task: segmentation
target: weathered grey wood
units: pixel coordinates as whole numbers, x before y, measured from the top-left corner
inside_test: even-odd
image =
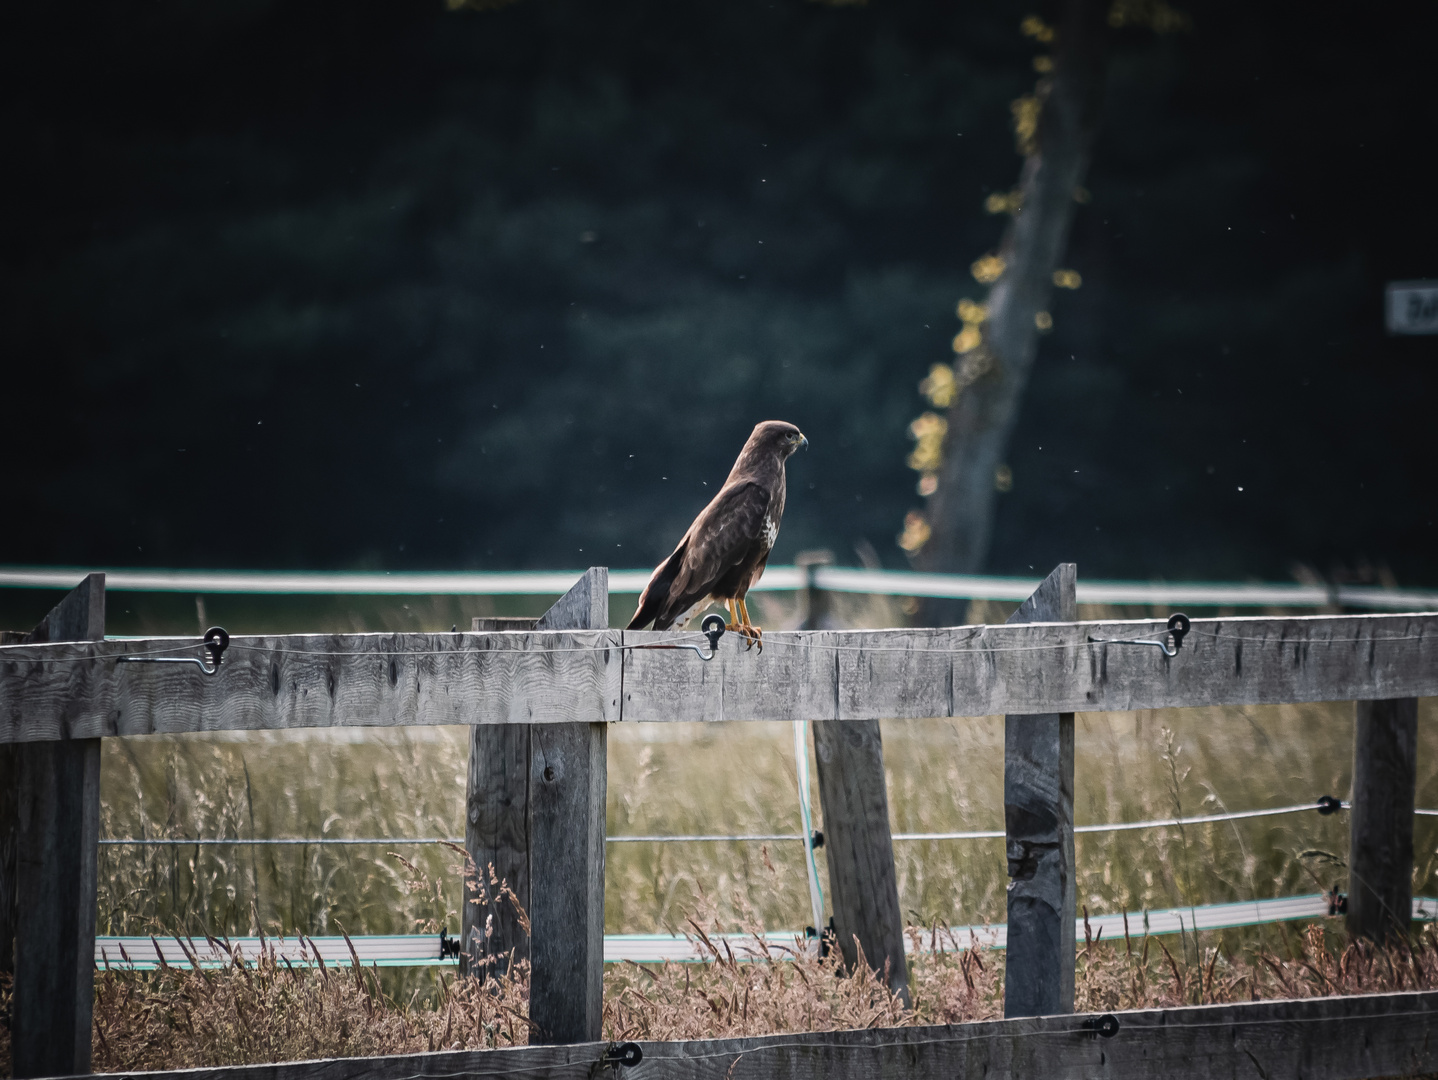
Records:
[[[862,631],[767,632],[762,655],[725,635],[716,659],[706,664],[684,651],[628,649],[624,652],[624,721],[704,720],[872,719],[1129,710],[1176,707],[1367,699],[1438,694],[1438,614],[1195,619],[1178,655],[1170,659],[1151,646],[1090,643],[1088,638],[1156,638],[1166,632],[1165,620],[1145,620]],[[677,635],[635,630],[624,634],[625,645],[673,641]]]
[[[1004,803],[1006,830],[1008,940],[1006,945],[1004,1014],[1007,1018],[1071,1013],[1074,1005],[1076,880],[1073,823],[1074,763],[1074,716],[1073,712],[1005,716]],[[1007,621],[1011,624],[1068,621],[1075,617],[1076,565],[1061,563]]]
[[[529,1013],[534,1043],[584,1043],[600,1038],[602,1017],[606,798],[607,788],[607,726],[601,722],[530,726],[529,784],[532,965]],[[606,568],[593,568],[540,619],[539,629],[603,629],[608,622],[608,573]]]
[[[837,944],[848,968],[857,965],[859,950],[871,968],[887,976],[888,986],[908,1003],[909,993],[902,918],[897,889],[879,720],[826,721],[813,724],[817,774]]]
[[[473,971],[501,970],[511,957],[531,960],[530,1019],[539,1028],[535,1042],[573,1043],[598,1038],[602,1003],[604,844],[607,743],[604,723],[486,724],[478,717],[471,739],[466,844],[486,885],[486,905],[468,904],[464,936]],[[607,569],[593,567],[538,621],[537,630],[598,630],[608,625]],[[532,923],[527,935],[512,902],[495,897],[489,868],[510,887]]]
[[[1412,698],[1356,702],[1353,791],[1351,801],[1347,926],[1351,934],[1379,941],[1407,937],[1411,923],[1413,859],[1413,830],[1416,784],[1417,700]]]
[[[99,826],[100,740],[73,738],[62,741],[30,742],[18,747],[15,764],[19,781],[15,801],[18,838],[16,864],[15,973],[11,1055],[14,1078],[90,1072],[91,1053],[97,857]],[[52,610],[30,636],[33,642],[102,639],[105,615],[104,574],[91,574]]]
[[[594,1069],[606,1049],[603,1043],[314,1061],[134,1074],[147,1080],[441,1080],[461,1076],[534,1080],[572,1080],[586,1076],[720,1080],[1027,1080],[1361,1080],[1373,1077],[1419,1075],[1438,1068],[1438,993],[1423,992],[1116,1013],[1120,1030],[1111,1038],[1099,1038],[1081,1026],[1091,1015],[1026,1018],[937,1027],[884,1028],[684,1042],[641,1042],[642,1063],[623,1072]]]
[[[474,889],[467,888],[461,919],[465,971],[483,977],[504,972],[511,962],[529,959],[529,934],[523,929],[515,901],[527,914],[530,904],[529,849],[529,725],[480,723],[472,727],[467,782],[465,843],[479,879]],[[503,897],[500,886],[507,886],[515,899]]]
[[[535,629],[542,631],[569,630],[599,630],[608,628],[608,568],[592,567],[538,620]]]
[[[618,631],[508,633],[319,635],[234,638],[222,672],[210,679],[183,665],[114,664],[114,657],[162,648],[197,654],[194,638],[0,648],[0,742],[158,732],[427,724],[517,723],[912,718],[1438,696],[1438,614],[1196,619],[1177,657],[1167,658],[1153,647],[1092,643],[1087,638],[1155,637],[1167,629],[1161,619],[896,630],[766,632],[764,651],[746,650],[735,635],[724,635],[717,658],[707,664],[687,649],[643,649],[630,646],[704,640],[698,633]]]
[[[505,972],[511,962],[529,959],[529,935],[522,925],[520,907],[526,919],[530,904],[529,846],[529,734],[527,725],[476,723],[471,732],[466,804],[466,845],[479,877],[478,888],[467,894],[462,913],[463,970],[481,977]],[[534,631],[538,619],[510,617],[474,617],[473,631]],[[502,896],[502,885],[513,893],[513,899]]]
[[[531,631],[535,629],[538,620],[531,617],[508,617],[474,616],[472,620],[471,630],[475,632],[516,631]]]
[[[0,974],[11,975],[14,969],[14,944],[16,928],[17,872],[18,846],[18,761],[20,747],[12,745],[0,745]]]
[[[19,659],[20,650],[0,651],[0,742],[53,738],[227,730],[498,723],[604,722],[619,719],[620,660],[618,631],[589,632],[299,635],[233,638],[219,674],[209,678],[187,664],[115,664],[114,657],[158,653],[199,656],[198,643],[191,637],[48,647],[42,652],[49,662]],[[106,659],[73,661],[93,654]],[[24,648],[32,658],[42,651]]]
[[[817,585],[817,571],[819,567],[831,565],[835,562],[833,552],[822,549],[796,552],[794,563],[803,572],[804,584],[800,594],[802,619],[798,629],[807,630],[830,629],[833,625],[831,614],[830,594]]]
[[[0,747],[0,974],[13,975],[16,907],[18,840],[18,746],[3,743]],[[29,631],[0,631],[0,645],[23,644],[29,640]]]
[[[536,1026],[530,1040],[537,1043],[574,1043],[599,1038],[602,1018],[607,727],[601,724],[531,726],[530,802],[532,909],[530,1020]]]

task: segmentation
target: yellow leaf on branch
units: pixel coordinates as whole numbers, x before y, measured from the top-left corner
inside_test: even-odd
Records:
[[[958,317],[966,324],[982,324],[987,318],[987,306],[965,298],[959,301],[956,312]]]
[[[982,334],[978,326],[970,324],[966,326],[953,340],[952,345],[953,351],[957,354],[964,354],[972,351],[982,343]]]
[[[1006,268],[1005,260],[997,255],[991,254],[980,257],[971,264],[971,274],[981,284],[991,284],[999,279]]]
[[[948,408],[956,398],[958,389],[953,368],[947,364],[937,363],[931,366],[928,376],[919,383],[919,390],[936,408]]]

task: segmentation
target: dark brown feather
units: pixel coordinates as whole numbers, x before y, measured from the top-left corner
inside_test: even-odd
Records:
[[[785,460],[804,437],[794,425],[770,420],[756,426],[721,490],[697,517],[668,559],[652,575],[629,628],[634,630],[652,621],[656,629],[667,629],[704,599],[742,599],[762,573],[781,520],[785,502]]]

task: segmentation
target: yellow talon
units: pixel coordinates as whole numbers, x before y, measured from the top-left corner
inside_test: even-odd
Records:
[[[737,604],[742,617],[742,631],[746,639],[750,641],[750,648],[754,644],[758,644],[760,653],[763,648],[761,628],[753,625],[748,613],[746,601],[742,598],[737,600]]]

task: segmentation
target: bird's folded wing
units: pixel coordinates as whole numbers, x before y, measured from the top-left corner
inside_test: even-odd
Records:
[[[725,487],[694,522],[687,537],[687,550],[670,589],[670,606],[677,610],[684,610],[709,594],[722,577],[742,561],[763,537],[771,495],[764,485],[755,480],[743,480]]]

